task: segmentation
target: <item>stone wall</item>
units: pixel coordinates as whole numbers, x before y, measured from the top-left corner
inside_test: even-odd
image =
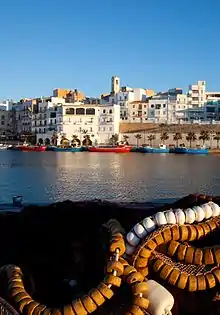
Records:
[[[188,132],[194,132],[196,136],[197,140],[194,142],[192,142],[192,146],[194,147],[203,143],[199,138],[201,131],[208,131],[210,134],[210,140],[206,141],[205,144],[207,147],[216,148],[217,146],[217,142],[214,138],[216,132],[220,132],[220,125],[194,125],[190,124],[180,125],[164,125],[154,124],[126,123],[122,123],[120,126],[121,137],[123,138],[123,135],[127,135],[129,144],[137,145],[137,140],[135,136],[140,133],[142,138],[139,141],[139,145],[145,144],[149,144],[148,136],[153,135],[155,136],[155,140],[153,140],[152,145],[155,146],[160,145],[161,141],[160,137],[163,132],[168,132],[169,139],[164,142],[167,145],[176,145],[176,143],[173,139],[173,137],[176,132],[180,132],[182,135],[182,140],[179,140],[179,144],[183,143],[187,146],[189,146],[189,142],[186,139]]]
[[[139,145],[148,144],[150,144],[150,140],[149,142],[148,137],[150,135],[155,135],[156,139],[152,141],[152,146],[157,146],[162,143],[161,138],[160,140],[161,134],[160,132],[145,132],[141,131],[143,132],[133,133],[124,133],[121,135],[125,135],[129,136],[128,141],[130,145],[137,145],[137,140],[134,135],[141,134],[142,138],[139,141]],[[172,140],[175,133],[169,132],[168,133],[169,139],[163,142],[168,146],[171,145],[176,145],[176,141]],[[212,136],[209,141],[205,141],[205,145],[206,147],[217,148],[217,141],[212,138],[215,136]],[[189,146],[189,142],[186,140],[187,134],[188,133],[182,133],[182,139],[177,142],[180,144],[184,143],[186,145],[184,146]],[[192,147],[195,147],[199,145],[203,145],[201,140],[199,140],[200,133],[196,133],[196,138],[198,139],[194,142],[192,142]]]
[[[144,123],[126,123],[122,122],[124,123],[120,123],[120,133],[126,133],[135,132],[137,133],[141,131],[152,132],[173,132],[171,133],[180,132],[187,132],[191,131],[196,133],[200,133],[202,129],[203,130],[207,130],[211,132],[216,132],[216,131],[220,132],[220,124],[215,124],[217,125],[211,124],[200,124],[202,125],[196,124],[173,124],[168,125],[164,124]]]

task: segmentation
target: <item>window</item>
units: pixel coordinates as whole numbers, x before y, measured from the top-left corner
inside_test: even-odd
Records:
[[[42,125],[42,121],[40,121],[40,127]]]
[[[107,113],[106,112],[105,108],[104,110],[103,108],[103,114]]]
[[[66,115],[74,115],[75,113],[75,112],[74,108],[67,108],[66,111]],[[56,113],[52,113],[50,114],[55,114],[55,116],[51,116],[51,118],[54,117],[52,118],[56,117]],[[77,108],[76,111],[78,110]]]
[[[166,111],[163,111],[163,115],[166,115]]]
[[[95,115],[95,109],[93,108],[87,108],[86,111],[86,115]]]
[[[124,98],[125,102],[127,99],[127,95],[125,95]]]
[[[110,109],[109,112],[109,114],[112,114],[112,109]]]
[[[154,108],[154,104],[151,104],[151,108]]]
[[[134,115],[135,115],[135,112],[131,113]]]
[[[163,108],[166,108],[166,105],[168,104],[163,104]]]
[[[83,108],[77,108],[76,111],[76,115],[84,115],[85,113],[85,109]]]
[[[92,127],[90,127],[90,132],[92,132]]]
[[[144,108],[146,108],[146,105],[144,105]]]
[[[109,122],[113,122],[113,119],[111,118],[109,118]]]
[[[103,127],[103,131],[105,131],[105,127]]]
[[[45,119],[44,124],[45,125],[47,125],[47,121]]]
[[[1,125],[4,125],[4,121],[1,121]]]
[[[3,116],[2,114],[1,119],[4,120],[5,118],[4,114]]]
[[[39,128],[39,133],[41,133],[41,128]]]
[[[148,113],[144,112],[144,116],[145,115]]]
[[[156,104],[156,109],[160,109],[161,108],[161,104]]]
[[[133,105],[133,108],[135,108],[135,105]]]
[[[109,127],[109,131],[112,131],[112,127]]]
[[[50,118],[55,118],[56,117],[56,113],[55,112],[51,112],[50,114]],[[44,116],[45,118],[45,115]]]

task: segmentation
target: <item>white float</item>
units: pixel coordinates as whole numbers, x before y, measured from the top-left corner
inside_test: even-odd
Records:
[[[186,220],[184,211],[181,209],[176,209],[175,211],[176,223],[180,225],[186,224],[185,223]]]
[[[190,224],[194,223],[194,222],[196,218],[196,216],[195,211],[194,211],[190,208],[189,208],[184,211],[185,213],[186,222],[184,222]]]
[[[164,212],[157,212],[155,215],[155,220],[157,225],[159,226],[166,225],[167,223],[167,222]]]
[[[127,239],[128,243],[132,246],[137,246],[139,244],[140,240],[136,235],[134,232],[130,231],[127,235]]]
[[[148,234],[146,229],[144,228],[142,224],[138,223],[134,226],[134,231],[137,235],[139,238],[143,238]]]
[[[168,224],[176,224],[176,218],[174,213],[173,210],[169,210],[165,212],[165,216]]]
[[[220,209],[219,205],[218,205],[215,203],[210,201],[208,204],[209,204],[209,205],[212,209],[212,216],[215,217],[219,215],[220,215]]]
[[[205,215],[205,219],[208,219],[212,217],[213,212],[211,206],[207,203],[205,204],[204,204],[200,206],[204,211]]]
[[[147,281],[148,287],[148,291],[142,295],[149,300],[148,312],[152,315],[166,315],[171,314],[171,309],[173,308],[174,304],[174,299],[171,293],[161,285],[155,281],[153,280],[149,280]]]
[[[199,222],[203,221],[205,217],[205,213],[203,209],[199,206],[196,206],[192,208],[195,213],[196,217],[195,221],[198,222]]]
[[[156,228],[156,225],[154,221],[149,217],[148,217],[144,219],[141,223],[144,227],[148,233],[149,233],[153,232]]]

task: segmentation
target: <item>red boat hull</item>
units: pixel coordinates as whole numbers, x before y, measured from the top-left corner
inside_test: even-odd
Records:
[[[89,147],[88,150],[90,152],[96,152],[113,153],[126,153],[130,152],[130,147],[119,147],[111,148],[113,147],[107,148],[109,147],[104,148],[98,147]]]
[[[22,151],[29,152],[42,152],[46,150],[46,146],[21,146],[18,148]]]

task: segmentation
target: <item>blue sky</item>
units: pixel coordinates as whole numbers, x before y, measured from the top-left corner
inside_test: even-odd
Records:
[[[188,85],[200,79],[207,81],[209,90],[220,90],[220,44],[219,40],[220,28],[219,20],[220,12],[220,0],[187,0],[183,1],[165,0],[138,0],[134,1],[126,0],[38,0],[3,0],[1,4],[0,35],[0,98],[14,98],[44,96],[52,95],[52,89],[57,87],[70,88],[78,88],[90,96],[99,96],[99,93],[110,91],[110,79],[112,75],[120,75],[122,84],[137,87],[152,88],[158,91],[174,87],[181,87],[186,89]]]

